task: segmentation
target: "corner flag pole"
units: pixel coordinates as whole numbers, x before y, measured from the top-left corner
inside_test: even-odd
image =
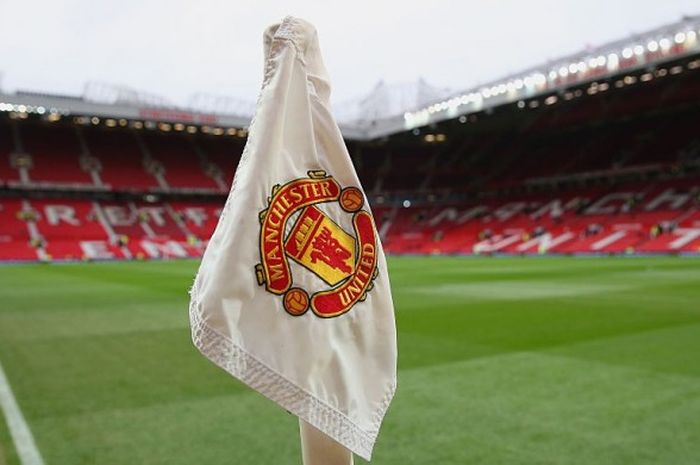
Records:
[[[353,457],[352,452],[311,425],[303,420],[299,419],[303,465],[353,465]]]

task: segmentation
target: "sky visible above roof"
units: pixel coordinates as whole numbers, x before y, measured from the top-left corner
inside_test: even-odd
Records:
[[[97,2],[81,0],[18,2],[0,0],[3,21],[0,30],[0,90],[28,90],[81,95],[87,82],[107,82],[163,96],[175,104],[186,105],[193,94],[202,93],[231,97],[252,102],[257,98],[262,69],[262,31],[288,13],[306,19],[316,26],[333,86],[333,101],[337,103],[364,97],[379,81],[408,82],[422,78],[432,85],[459,91],[584,49],[638,33],[700,13],[698,0],[618,0],[614,2],[598,0],[501,0],[497,2],[436,0],[431,2],[358,0],[353,2],[300,0],[293,3],[267,0],[240,2],[205,0],[190,0]]]

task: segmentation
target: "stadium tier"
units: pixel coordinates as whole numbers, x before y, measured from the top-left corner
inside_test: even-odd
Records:
[[[382,220],[381,230],[385,235],[385,248],[394,253],[434,254],[439,253],[540,253],[544,252],[567,253],[626,253],[638,251],[661,253],[698,252],[700,248],[700,177],[684,188],[672,181],[657,183],[651,186],[639,185],[628,186],[624,189],[606,189],[571,191],[560,195],[534,196],[519,198],[508,201],[489,201],[447,205],[382,209],[378,213]]]
[[[0,216],[3,226],[0,238],[0,260],[74,259],[155,258],[181,258],[199,256],[202,252],[202,241],[198,238],[208,238],[213,231],[221,208],[217,206],[187,202],[148,204],[132,202],[95,201],[68,199],[17,200],[4,198],[0,202]]]
[[[508,200],[437,204],[405,207],[401,205],[375,207],[375,214],[387,251],[394,253],[431,254],[460,253],[618,253],[641,252],[668,253],[697,252],[700,248],[700,177],[683,182],[665,181],[650,185],[630,185],[625,188],[576,190],[556,195],[536,195]],[[199,256],[215,227],[220,210],[220,204],[188,202],[161,202],[150,204],[132,201],[119,202],[66,199],[3,199],[0,203],[0,216],[3,225],[0,240],[0,259],[98,259],[144,257],[154,258]]]
[[[523,254],[700,253],[700,133],[696,127],[700,112],[700,59],[694,55],[672,62],[575,85],[550,94],[544,94],[368,140],[347,139],[348,148],[375,213],[378,229],[387,251],[398,254]],[[214,229],[243,148],[244,130],[226,131],[199,126],[92,117],[61,118],[0,111],[0,260],[109,259],[199,257]]]

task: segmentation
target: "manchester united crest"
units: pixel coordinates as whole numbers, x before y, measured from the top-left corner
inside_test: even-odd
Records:
[[[377,275],[377,245],[372,215],[364,209],[364,196],[356,186],[342,188],[334,178],[321,171],[310,171],[307,178],[296,179],[286,184],[274,186],[266,209],[260,212],[260,249],[261,263],[255,266],[258,283],[273,294],[281,296],[284,309],[291,315],[299,316],[311,309],[314,314],[323,318],[335,317],[346,313],[358,302],[364,300],[370,290]],[[290,261],[294,262],[312,273],[324,283],[324,289],[311,292],[294,284]],[[338,202],[343,212],[351,216],[353,231],[346,231],[319,208],[320,204]]]

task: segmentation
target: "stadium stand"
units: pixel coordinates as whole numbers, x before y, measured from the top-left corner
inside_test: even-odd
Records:
[[[30,235],[29,222],[25,219],[23,201],[14,199],[3,199],[0,203],[0,224],[2,224],[2,229],[0,232],[0,257],[4,260],[35,260],[39,258],[36,249],[30,243]]]
[[[219,189],[216,180],[212,177],[206,175],[203,167],[204,161],[198,155],[191,141],[176,135],[150,134],[146,133],[143,138],[146,147],[150,156],[162,166],[164,179],[168,187],[177,188],[204,189],[215,190]]]
[[[221,206],[204,203],[171,202],[170,206],[177,217],[183,222],[185,227],[189,233],[197,238],[204,240],[209,238],[215,229],[221,210]]]
[[[700,253],[700,137],[696,122],[700,116],[700,53],[689,54],[680,49],[679,59],[660,59],[652,65],[617,72],[598,79],[594,73],[585,80],[570,80],[556,90],[474,111],[367,139],[347,139],[348,148],[373,209],[386,251],[398,254],[573,254]],[[40,115],[17,112],[14,108],[0,113],[0,260],[44,260],[199,257],[214,230],[243,148],[245,130],[216,128],[203,124],[161,123],[156,118],[168,111],[148,110],[154,121],[88,116],[62,117],[53,112]]]
[[[44,199],[27,201],[27,205],[35,214],[35,223],[38,231],[46,245],[45,250],[53,259],[80,259],[85,253],[85,248],[93,250],[102,249],[110,250],[107,233],[100,223],[95,211],[95,203],[84,200],[48,200]]]
[[[86,144],[90,151],[90,155],[98,161],[101,182],[112,190],[128,189],[133,190],[152,190],[160,187],[157,178],[147,169],[152,166],[148,165],[141,148],[138,137],[135,133],[118,129],[91,129],[85,131]]]
[[[15,152],[14,147],[12,129],[8,121],[1,119],[0,120],[0,185],[11,182],[19,182],[19,172],[13,164],[12,159],[12,154]]]
[[[203,157],[210,166],[210,167],[221,179],[221,184],[220,186],[223,191],[228,191],[228,186],[230,186],[243,148],[240,143],[234,143],[230,140],[211,138],[205,138],[198,145]]]
[[[395,253],[536,253],[543,250],[562,253],[622,253],[634,251],[657,252],[696,252],[700,246],[700,230],[697,225],[700,185],[700,179],[695,179],[693,188],[678,190],[674,181],[662,182],[650,190],[640,186],[618,190],[594,190],[570,192],[561,196],[518,198],[509,201],[472,203],[442,206],[400,208],[388,228],[384,227],[386,248]]]
[[[18,137],[22,142],[22,151],[26,153],[31,161],[28,178],[32,182],[58,184],[68,183],[73,184],[93,184],[89,173],[82,169],[80,165],[80,157],[81,151],[75,129],[52,125],[18,124]]]

